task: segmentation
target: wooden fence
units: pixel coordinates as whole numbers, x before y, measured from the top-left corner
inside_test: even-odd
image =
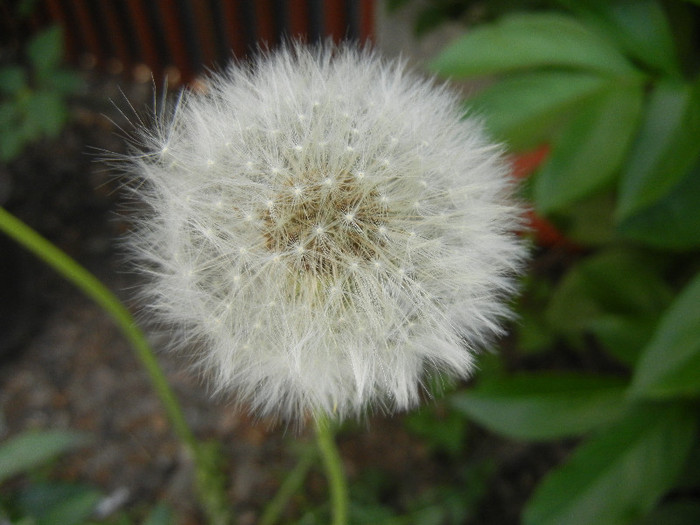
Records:
[[[167,73],[171,81],[177,77],[187,82],[209,68],[221,67],[235,55],[240,58],[255,52],[260,47],[274,47],[285,39],[295,38],[313,42],[328,38],[338,41],[348,39],[363,41],[372,37],[375,0],[38,0],[32,20],[41,22],[54,21],[63,26],[69,59],[84,65],[102,67],[115,72],[124,71],[137,77],[158,78]]]

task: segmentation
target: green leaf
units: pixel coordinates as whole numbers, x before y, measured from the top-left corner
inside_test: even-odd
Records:
[[[524,512],[523,525],[622,525],[631,523],[647,514],[672,486],[682,467],[696,433],[696,420],[693,413],[677,405],[645,405],[632,412],[617,424],[605,430],[578,448],[566,463],[548,475],[535,491]]]
[[[45,91],[52,90],[63,95],[69,95],[74,93],[82,86],[82,80],[80,76],[74,72],[62,69],[57,69],[47,78],[43,79]]]
[[[0,447],[0,482],[8,478],[46,462],[67,451],[84,445],[87,440],[85,435],[67,431],[45,431],[39,432],[31,431],[19,435],[3,443]]]
[[[101,496],[100,492],[93,488],[86,486],[62,483],[42,483],[31,485],[20,495],[19,504],[24,513],[33,517],[35,525],[77,525],[83,523],[93,512]]]
[[[39,76],[46,76],[61,62],[64,52],[62,30],[60,26],[56,25],[39,33],[31,39],[27,46],[27,53],[30,61],[36,70]]]
[[[688,525],[700,523],[700,502],[693,500],[679,501],[673,501],[661,505],[640,521],[635,523],[635,525]]]
[[[686,287],[664,315],[652,339],[641,356],[632,383],[631,392],[637,396],[664,398],[682,396],[697,396],[700,392],[700,273]]]
[[[554,128],[567,114],[570,109],[592,94],[602,89],[610,80],[601,76],[584,72],[542,71],[538,72],[518,74],[502,79],[468,100],[467,104],[474,114],[484,118],[488,130],[497,140],[506,141],[513,150],[524,150],[538,145],[548,140]]]
[[[611,43],[579,22],[575,18],[552,12],[516,14],[505,17],[494,23],[475,28],[446,48],[430,65],[431,69],[441,74],[456,77],[491,74],[538,67],[558,67],[580,69],[618,76],[623,75],[637,76],[637,72]]]
[[[405,424],[409,431],[422,438],[425,443],[432,449],[445,452],[452,455],[457,455],[462,448],[467,432],[467,421],[453,410],[446,411],[444,407],[426,406],[418,410],[414,410],[405,417]]]
[[[680,75],[680,68],[670,24],[662,5],[657,0],[557,0],[568,7],[592,26],[596,26],[609,38],[614,41],[633,59],[653,70],[672,75]]]
[[[700,178],[700,163],[681,179],[668,194],[640,212],[627,218],[618,224],[617,229],[619,235],[625,238],[643,243],[656,248],[675,250],[688,250],[700,246]]]
[[[591,97],[553,143],[551,153],[535,180],[535,203],[539,211],[545,214],[562,209],[611,183],[619,170],[637,128],[643,97],[642,86],[638,84],[619,84]]]
[[[700,152],[700,86],[671,81],[665,81],[657,85],[650,97],[640,131],[631,150],[628,162],[622,174],[620,186],[620,196],[617,216],[619,223],[648,207],[669,193],[676,184],[697,164]]]
[[[26,87],[26,82],[27,82],[25,70],[19,66],[7,66],[0,69],[0,92],[10,95],[14,95],[19,91]]]
[[[547,310],[547,318],[551,326],[564,336],[575,339],[590,330],[602,337],[601,342],[607,345],[617,343],[623,347],[608,346],[610,353],[622,361],[631,364],[648,340],[645,335],[651,336],[651,330],[632,331],[632,326],[655,326],[663,310],[672,301],[672,291],[654,269],[654,261],[635,251],[607,250],[586,259],[570,269],[554,292]]]
[[[651,318],[640,316],[609,313],[598,316],[590,321],[589,329],[603,345],[609,353],[621,362],[631,366],[635,364],[643,348],[653,335],[656,317]]]
[[[21,132],[17,132],[21,122],[22,114],[18,104],[9,102],[7,103],[0,103],[0,161],[7,162],[11,160],[20,154],[26,142],[25,138]]]
[[[623,381],[617,378],[571,374],[531,374],[484,382],[472,390],[455,394],[451,400],[454,407],[490,430],[512,438],[532,440],[544,440],[577,435],[614,420],[622,414],[626,406],[623,394],[625,386]]]
[[[614,211],[616,200],[611,191],[595,193],[589,197],[578,201],[565,209],[553,214],[552,219],[556,225],[564,234],[566,238],[584,246],[602,246],[611,243],[615,238]]]
[[[37,91],[28,99],[24,108],[26,113],[26,119],[32,130],[36,130],[39,135],[44,134],[50,137],[56,137],[62,130],[68,119],[68,111],[64,102],[60,95],[54,92],[46,91]]]

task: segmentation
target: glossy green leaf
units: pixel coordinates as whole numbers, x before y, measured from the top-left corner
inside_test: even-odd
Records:
[[[544,440],[581,434],[620,417],[626,406],[624,396],[625,382],[617,378],[562,373],[558,374],[530,374],[485,382],[474,389],[456,394],[450,399],[454,407],[493,432],[517,439]]]
[[[648,339],[663,310],[672,301],[672,291],[654,269],[654,261],[635,251],[607,250],[586,259],[570,269],[553,293],[546,313],[549,323],[558,333],[575,340],[589,331],[597,335],[612,355],[625,363],[632,364]]]
[[[14,437],[0,445],[0,481],[23,472],[52,459],[65,452],[85,444],[86,436],[74,432],[62,431],[44,431],[42,432],[27,432]]]
[[[637,128],[643,100],[643,93],[641,84],[632,83],[616,85],[589,98],[584,106],[580,107],[577,114],[554,141],[550,157],[535,178],[535,204],[540,212],[547,214],[564,208],[613,182],[626,155]]]
[[[63,57],[64,50],[63,43],[62,29],[56,25],[40,32],[31,39],[27,46],[27,54],[38,75],[43,76],[50,74],[52,69],[59,65]]]
[[[700,163],[695,168],[691,169],[672,189],[668,194],[656,201],[652,205],[620,222],[617,227],[617,231],[620,236],[632,240],[657,248],[673,250],[686,250],[700,247]]]
[[[516,14],[505,17],[494,23],[474,28],[444,50],[430,65],[433,70],[443,75],[455,77],[500,73],[537,67],[556,67],[580,69],[614,75],[637,75],[635,70],[614,45],[572,17],[552,12]]]
[[[536,490],[524,511],[523,525],[627,525],[646,515],[672,486],[681,469],[695,437],[697,422],[693,413],[677,405],[641,406],[615,425],[606,429],[578,448],[566,463],[549,474]]]
[[[657,85],[650,97],[640,131],[631,150],[628,162],[622,174],[619,190],[620,194],[617,218],[621,222],[651,205],[672,191],[673,187],[696,165],[700,155],[700,86],[671,81],[666,81]]]
[[[670,23],[660,2],[652,0],[558,0],[591,25],[599,28],[609,38],[614,41],[632,58],[650,69],[672,75],[679,75],[680,69]]]
[[[539,72],[519,74],[500,80],[468,100],[467,104],[473,114],[484,119],[488,130],[496,139],[507,142],[511,149],[521,150],[536,146],[549,139],[555,125],[561,121],[571,108],[610,83],[609,79],[593,74],[582,72],[543,71]]]
[[[696,396],[700,393],[700,274],[698,274],[677,298],[663,317],[651,341],[645,349],[636,368],[631,390],[636,396],[655,397]]]

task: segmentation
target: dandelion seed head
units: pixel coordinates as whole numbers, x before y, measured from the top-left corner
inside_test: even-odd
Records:
[[[501,321],[510,315],[506,303],[527,252],[516,233],[521,226],[521,210],[513,200],[508,168],[498,149],[489,146],[478,121],[463,117],[460,100],[447,89],[408,71],[403,63],[383,60],[370,51],[329,45],[312,48],[294,45],[259,58],[252,66],[232,65],[226,73],[210,78],[206,94],[185,93],[171,111],[161,114],[158,127],[142,130],[144,148],[129,160],[139,194],[149,207],[131,241],[136,264],[154,278],[144,290],[147,305],[163,324],[177,328],[178,344],[197,348],[197,364],[210,376],[217,391],[232,394],[255,413],[299,422],[311,415],[358,416],[372,409],[403,410],[417,405],[429,372],[466,379],[473,369],[476,351],[501,331]]]

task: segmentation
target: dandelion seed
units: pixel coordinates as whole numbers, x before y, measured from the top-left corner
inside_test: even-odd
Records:
[[[132,238],[135,260],[154,279],[144,291],[148,305],[165,325],[177,326],[183,342],[200,341],[198,363],[221,393],[231,393],[258,415],[271,415],[300,422],[313,413],[340,418],[365,414],[369,409],[404,410],[416,405],[431,370],[462,379],[470,376],[478,348],[500,332],[499,322],[510,315],[506,304],[527,251],[516,233],[521,225],[521,210],[513,201],[508,167],[497,148],[490,147],[478,122],[464,117],[460,99],[444,88],[409,72],[402,63],[382,60],[369,51],[327,45],[311,49],[298,45],[260,57],[252,67],[233,65],[226,73],[210,78],[206,96],[190,93],[180,99],[177,110],[163,115],[158,130],[142,130],[144,148],[130,160],[140,194],[151,209]],[[226,158],[209,158],[216,145],[209,143],[211,136],[227,137]],[[179,162],[166,170],[161,158],[166,152]],[[313,113],[298,113],[313,104]]]

